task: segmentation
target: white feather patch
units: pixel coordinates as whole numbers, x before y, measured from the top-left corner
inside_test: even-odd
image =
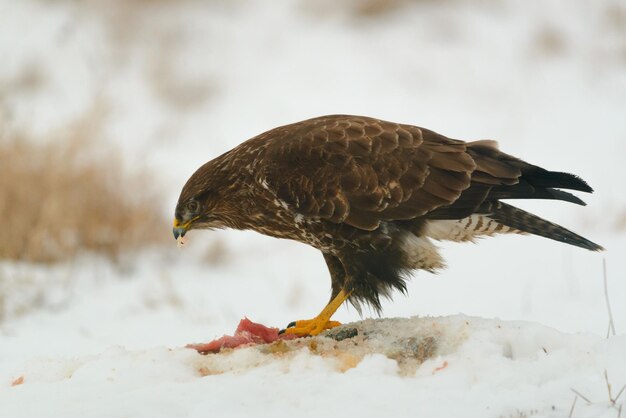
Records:
[[[468,241],[472,241],[476,238],[482,236],[492,236],[499,233],[521,233],[518,230],[499,223],[485,215],[474,214],[459,220],[443,220],[429,221],[426,225],[425,235],[436,240],[447,240],[459,242]]]
[[[432,243],[428,237],[419,237],[411,233],[407,233],[404,238],[404,241],[402,247],[407,259],[407,263],[411,268],[418,269],[422,269],[430,271],[445,267],[442,257],[439,255],[437,247]]]

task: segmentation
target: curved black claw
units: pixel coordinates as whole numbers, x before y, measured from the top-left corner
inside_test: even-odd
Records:
[[[279,330],[278,334],[280,335],[285,333],[288,328],[291,328],[296,326],[296,321],[293,321],[289,323],[285,329],[283,329]]]

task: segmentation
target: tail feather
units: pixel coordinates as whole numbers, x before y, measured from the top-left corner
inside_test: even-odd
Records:
[[[558,188],[581,191],[584,192],[591,193],[594,191],[584,180],[577,176],[569,173],[549,171],[533,165],[531,169],[522,169],[522,178],[527,181],[535,187],[542,188]]]
[[[492,188],[488,195],[489,199],[495,200],[500,199],[536,199],[559,200],[585,206],[586,204],[583,200],[571,193],[550,187],[537,187],[530,185],[526,180],[521,180],[518,184],[511,186],[498,186]]]
[[[501,202],[497,202],[491,207],[492,211],[488,214],[489,218],[509,227],[522,231],[586,249],[593,251],[604,251],[603,247],[561,226],[543,219],[537,216],[516,207]]]
[[[477,171],[485,173],[494,176],[500,180],[499,184],[505,184],[512,185],[517,182],[509,183],[512,177],[520,181],[525,181],[532,186],[536,188],[553,188],[574,190],[591,193],[593,190],[586,182],[579,177],[569,173],[549,171],[540,167],[526,162],[518,158],[500,151],[495,141],[483,140],[468,143],[468,147],[467,151],[474,159],[477,163]]]

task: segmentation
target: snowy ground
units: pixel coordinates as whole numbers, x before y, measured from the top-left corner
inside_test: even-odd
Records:
[[[305,348],[269,361],[254,348],[211,359],[179,347],[231,333],[242,316],[276,327],[317,313],[329,297],[328,276],[320,254],[302,245],[244,233],[190,233],[188,249],[164,248],[129,257],[118,266],[93,256],[51,267],[0,263],[0,417],[79,416],[315,416],[326,415],[464,417],[568,416],[575,389],[595,403],[578,400],[572,417],[617,417],[617,410],[610,405],[603,374],[606,369],[615,394],[626,381],[626,257],[626,234],[618,228],[626,203],[621,174],[626,144],[626,8],[618,1],[478,2],[391,2],[400,6],[376,16],[355,16],[348,1],[336,11],[322,1],[248,2],[116,2],[57,2],[0,0],[0,108],[5,126],[41,134],[60,127],[97,105],[107,108],[104,137],[124,150],[128,164],[151,167],[164,193],[163,211],[170,215],[182,183],[202,163],[247,138],[276,125],[330,112],[362,114],[420,125],[462,139],[496,138],[504,150],[551,169],[576,172],[596,189],[585,208],[552,202],[538,202],[522,206],[574,229],[609,249],[605,254],[593,254],[535,237],[501,237],[470,245],[442,245],[449,268],[437,277],[419,272],[409,286],[409,297],[398,295],[385,306],[385,317],[418,317],[413,327],[401,328],[408,339],[437,331],[438,351],[409,375],[385,354],[368,355],[348,369]],[[602,257],[607,259],[610,295],[618,336],[605,340],[608,319],[602,279]],[[346,323],[360,319],[354,309],[343,307],[336,318]],[[208,362],[220,362],[225,373],[204,375]],[[206,262],[207,245],[218,262]]]
[[[609,400],[603,372],[610,369],[609,378],[614,383],[626,380],[623,355],[626,349],[626,339],[623,335],[607,340],[591,335],[565,334],[534,323],[497,321],[458,316],[370,321],[357,324],[358,335],[341,341],[320,337],[246,348],[215,355],[201,356],[188,349],[169,349],[162,347],[131,351],[119,346],[111,347],[94,356],[38,358],[21,367],[25,382],[10,389],[10,394],[0,394],[3,406],[14,416],[34,417],[39,416],[237,416],[350,416],[377,417],[389,414],[396,416],[477,416],[568,416],[575,396],[572,388],[592,402],[577,401],[576,416],[617,416],[619,410]]]

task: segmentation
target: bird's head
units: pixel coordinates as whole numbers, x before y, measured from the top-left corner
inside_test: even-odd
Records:
[[[184,186],[182,190],[176,206],[173,224],[173,233],[175,238],[184,237],[189,230],[196,229],[214,229],[224,227],[221,220],[222,216],[220,215],[222,211],[221,186],[222,181],[214,175],[209,162],[192,175]]]
[[[174,220],[173,223],[173,232],[175,239],[185,236],[186,232],[197,227],[198,223],[203,217],[202,203],[198,201],[194,196],[192,198],[184,200],[179,200],[176,207]]]

